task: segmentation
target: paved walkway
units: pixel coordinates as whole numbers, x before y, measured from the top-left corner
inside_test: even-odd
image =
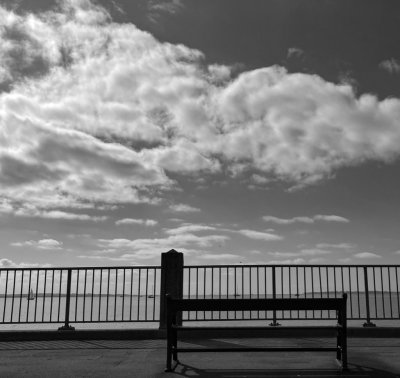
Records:
[[[336,364],[334,352],[315,353],[311,352],[273,353],[264,352],[256,353],[186,353],[181,356],[182,365],[179,365],[174,373],[164,373],[165,361],[165,340],[84,340],[80,341],[70,340],[42,341],[0,342],[0,377],[121,377],[132,377],[136,378],[147,377],[222,377],[227,378],[250,377],[330,377],[334,376],[351,377],[369,377],[389,378],[400,377],[400,339],[349,338],[349,362],[350,372],[342,375]],[[262,346],[297,346],[332,345],[332,339],[300,338],[294,339],[226,339],[198,340],[186,342],[187,346],[210,345],[228,346],[226,344]]]

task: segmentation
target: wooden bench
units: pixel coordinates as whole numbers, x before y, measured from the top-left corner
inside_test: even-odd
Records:
[[[178,357],[178,353],[189,352],[225,352],[229,351],[244,352],[272,351],[276,352],[299,351],[310,351],[314,352],[325,351],[335,351],[337,360],[343,370],[347,370],[347,317],[346,312],[347,294],[343,294],[342,298],[301,298],[251,299],[175,299],[166,294],[167,324],[167,361],[165,371],[169,372],[174,370],[176,366],[179,362]],[[285,329],[289,328],[294,329],[306,328],[318,331],[322,329],[336,329],[336,347],[305,347],[301,348],[295,347],[290,348],[286,347],[245,347],[223,348],[178,348],[178,332],[198,330],[203,331],[211,331],[215,330],[218,336],[218,331],[229,329],[240,330],[258,329],[262,330],[271,329],[277,330],[277,327],[270,327],[267,325],[263,327],[249,327],[193,326],[179,325],[178,319],[180,318],[182,311],[289,311],[291,310],[299,310],[303,311],[320,310],[332,310],[336,311],[337,319],[337,324],[330,326],[302,326],[280,327],[278,329]],[[172,359],[175,363],[172,368]]]

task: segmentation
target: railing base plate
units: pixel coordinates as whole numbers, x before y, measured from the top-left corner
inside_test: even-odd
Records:
[[[65,325],[63,326],[58,328],[59,331],[75,331],[75,327],[73,327],[69,325]]]
[[[372,327],[376,327],[376,324],[375,324],[371,322],[365,322],[363,325],[363,327],[367,327],[365,328],[370,327],[370,328]]]

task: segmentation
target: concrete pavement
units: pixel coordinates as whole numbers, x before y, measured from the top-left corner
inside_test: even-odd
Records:
[[[31,341],[10,341],[0,342],[0,377],[133,377],[137,378],[146,377],[222,377],[227,378],[250,377],[330,377],[334,376],[351,377],[376,377],[389,378],[400,377],[400,338],[349,338],[349,373],[341,374],[336,363],[334,352],[315,353],[311,352],[299,352],[273,353],[269,352],[251,353],[185,353],[180,356],[181,363],[173,373],[164,373],[165,361],[165,340],[65,340]],[[206,339],[187,340],[183,343],[191,347],[203,345],[224,346],[230,345],[275,346],[299,346],[332,345],[332,339],[319,338],[276,339]]]

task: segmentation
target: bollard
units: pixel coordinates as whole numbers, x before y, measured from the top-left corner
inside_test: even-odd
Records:
[[[182,298],[183,294],[183,265],[184,263],[183,254],[173,249],[169,251],[161,254],[161,277],[160,300],[160,322],[159,329],[165,329],[167,320],[166,317],[166,302],[165,295],[170,294],[174,298]],[[182,319],[177,318],[178,325],[182,325]]]

